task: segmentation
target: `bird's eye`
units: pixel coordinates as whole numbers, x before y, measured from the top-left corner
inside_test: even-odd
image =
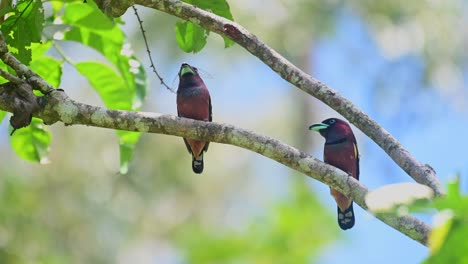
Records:
[[[335,119],[331,119],[330,121],[329,119],[329,124],[333,124],[337,122],[336,121]]]

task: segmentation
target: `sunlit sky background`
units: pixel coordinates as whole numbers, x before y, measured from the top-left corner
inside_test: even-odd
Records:
[[[450,96],[449,87],[420,87],[425,62],[416,56],[405,56],[393,61],[382,55],[363,23],[351,14],[345,14],[339,19],[336,34],[317,41],[314,45],[310,60],[314,71],[312,75],[340,92],[368,114],[396,137],[417,159],[432,166],[444,184],[457,173],[461,173],[463,189],[467,191],[467,183],[464,179],[468,172],[468,165],[466,151],[468,144],[464,138],[468,133],[468,122],[466,100]],[[232,58],[233,50],[242,49],[238,46],[225,50],[220,50],[221,42],[211,40],[207,48],[199,54],[187,54],[183,60],[199,67],[208,72],[211,77],[205,80],[212,94],[214,118],[218,122],[228,123],[250,128],[257,118],[279,111],[283,107],[292,107],[284,99],[294,88],[255,58],[246,53],[242,59]],[[425,247],[394,230],[368,214],[359,207],[355,206],[357,223],[353,229],[345,232],[344,238],[326,249],[319,259],[319,263],[417,263],[427,257],[428,251]],[[354,127],[361,153],[361,181],[371,189],[390,183],[413,181],[379,147]],[[282,184],[288,171],[285,167],[258,156],[256,177],[277,182],[274,188],[279,198],[286,193]],[[152,100],[157,100],[159,111],[175,114],[174,96],[162,88],[152,93]],[[323,104],[311,98],[319,112],[317,120],[304,120],[304,130],[310,124],[332,116],[340,116]],[[313,190],[319,192],[324,204],[334,212],[335,204],[324,185],[310,180]],[[175,76],[180,64],[173,64],[170,70],[162,70],[166,76]],[[393,80],[383,89],[375,89],[380,78]],[[466,68],[463,77],[462,96],[467,94],[467,79]],[[323,157],[321,148],[307,150],[319,158]],[[430,217],[422,216],[428,222],[432,222]],[[220,63],[227,59],[231,63]],[[310,137],[320,137],[311,133]],[[218,51],[210,53],[213,49]]]

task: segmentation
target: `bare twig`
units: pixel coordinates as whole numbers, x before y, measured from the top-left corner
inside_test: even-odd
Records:
[[[346,173],[315,158],[306,153],[272,138],[230,125],[211,122],[206,122],[155,113],[136,112],[112,110],[80,103],[70,99],[64,92],[54,90],[43,102],[40,110],[32,114],[37,117],[43,119],[46,124],[52,124],[58,121],[68,124],[77,124],[114,129],[171,135],[200,140],[234,145],[260,154],[322,182],[338,190],[351,198],[364,209],[368,209],[365,200],[368,190],[362,183],[350,177]],[[426,246],[430,227],[420,220],[412,216],[376,215],[380,220],[420,243]],[[11,98],[0,90],[0,109],[8,111],[12,109],[10,104]]]
[[[175,91],[169,86],[165,83],[163,79],[158,72],[154,64],[149,47],[146,35],[146,32],[143,27],[143,22],[140,17],[137,11],[137,8],[133,5],[132,7],[139,23],[140,28],[144,41],[146,48],[147,53],[151,64],[150,65],[150,66],[157,77],[160,81],[161,85],[165,86],[167,89],[173,93],[175,93]]]
[[[75,64],[70,57],[67,56],[65,52],[59,44],[55,41],[54,40],[52,45],[59,54],[65,62],[69,63],[71,65],[75,65]]]
[[[42,92],[43,94],[47,94],[51,92],[54,88],[49,84],[43,80],[34,72],[21,62],[9,52],[8,47],[5,40],[3,35],[0,30],[0,58],[4,63],[8,65],[15,70],[18,76],[25,77],[28,81],[33,87],[33,88],[38,90]]]
[[[7,80],[13,83],[18,85],[23,83],[23,80],[7,72],[0,68],[0,76],[1,76]]]
[[[388,132],[375,121],[357,107],[350,101],[341,95],[336,91],[308,75],[268,46],[247,30],[238,24],[234,22],[181,1],[173,0],[135,0],[135,4],[139,4],[148,7],[153,8],[183,19],[188,20],[199,25],[204,28],[230,38],[262,61],[283,78],[300,89],[322,101],[343,116],[352,123],[375,142],[407,173],[417,182],[428,186],[433,189],[437,196],[443,195],[445,191],[434,171],[430,166],[421,163],[415,158]]]

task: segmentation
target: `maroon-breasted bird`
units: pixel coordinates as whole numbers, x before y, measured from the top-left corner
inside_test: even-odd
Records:
[[[183,63],[178,74],[179,78],[179,84],[177,92],[177,101],[176,99],[178,116],[182,117],[211,122],[212,120],[212,108],[210,94],[205,84],[198,73],[198,69],[186,63]],[[192,156],[192,168],[195,173],[202,173],[204,168],[203,154],[208,150],[209,142],[202,141],[184,138],[184,141],[188,151]]]
[[[348,123],[338,118],[329,118],[320,123],[309,126],[309,130],[317,131],[325,138],[324,153],[324,162],[338,168],[358,180],[359,180],[359,154],[356,139]],[[334,189],[330,188],[330,192],[336,201],[338,206],[338,223],[341,229],[346,230],[352,228],[355,222],[355,218],[353,208],[353,201],[349,199],[341,193]]]

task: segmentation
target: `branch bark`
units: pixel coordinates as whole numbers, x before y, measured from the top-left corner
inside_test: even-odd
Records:
[[[265,136],[231,125],[212,122],[206,122],[155,113],[123,111],[106,109],[77,102],[71,99],[63,91],[55,90],[43,97],[37,97],[41,109],[33,114],[49,125],[59,121],[69,125],[83,125],[122,130],[164,134],[233,145],[255,152],[278,162],[324,183],[338,190],[354,200],[358,205],[367,210],[365,200],[368,190],[364,185],[342,171],[319,160],[295,148],[270,137]],[[378,219],[411,238],[426,246],[430,228],[427,224],[412,216],[376,215]],[[0,109],[12,112],[11,98],[0,84]]]
[[[445,191],[437,177],[434,170],[429,165],[421,163],[408,152],[393,136],[350,101],[328,86],[305,73],[260,40],[254,35],[237,23],[177,0],[135,0],[134,3],[158,10],[194,23],[202,27],[231,39],[247,50],[253,55],[261,60],[284,79],[300,89],[320,100],[339,113],[358,128],[376,143],[409,175],[417,182],[428,186],[433,189],[436,196],[445,195]]]

